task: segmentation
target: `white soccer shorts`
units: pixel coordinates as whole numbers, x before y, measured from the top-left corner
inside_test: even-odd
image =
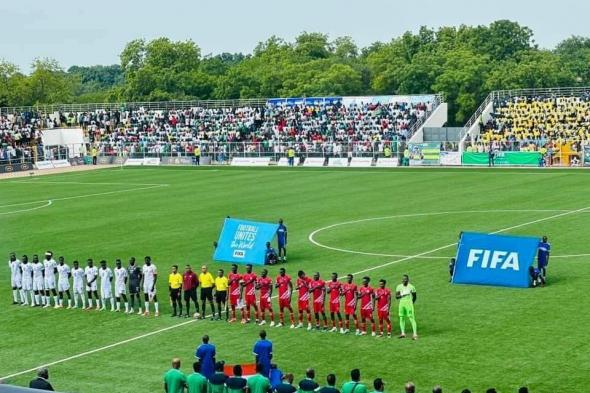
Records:
[[[73,290],[74,294],[83,295],[84,295],[83,285],[81,284],[79,285],[75,285],[73,288]]]
[[[154,296],[156,296],[156,289],[154,286],[153,291],[151,291],[152,287],[150,286],[144,286],[144,293],[147,294],[149,299],[153,299]]]
[[[89,291],[95,291],[97,290],[97,286],[96,281],[92,282],[91,284],[87,284],[86,286],[86,290]]]
[[[11,277],[11,287],[21,288],[22,284],[22,276],[19,276],[15,277]]]
[[[55,289],[55,279],[50,277],[48,279],[47,276],[44,280],[44,289],[46,290]]]
[[[70,289],[70,285],[69,281],[65,280],[62,280],[58,281],[58,291],[60,292],[64,292],[69,290]]]
[[[112,291],[110,286],[108,287],[101,288],[101,298],[104,299],[112,298]]]
[[[126,285],[124,284],[120,285],[116,284],[115,287],[115,297],[120,297],[122,294],[126,294]]]
[[[43,278],[36,278],[38,279],[34,279],[32,287],[34,291],[40,291],[44,290],[44,285]]]
[[[28,291],[32,290],[33,286],[33,281],[31,280],[23,280],[22,285],[22,289],[26,291]]]

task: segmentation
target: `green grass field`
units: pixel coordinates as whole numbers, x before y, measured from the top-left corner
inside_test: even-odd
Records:
[[[251,349],[259,330],[258,326],[170,318],[165,278],[171,264],[210,264],[213,270],[222,265],[212,262],[212,242],[216,240],[225,215],[271,222],[283,217],[289,229],[289,273],[294,276],[297,270],[320,271],[326,279],[333,270],[343,274],[367,272],[374,282],[383,277],[394,287],[407,272],[418,291],[416,309],[420,339],[415,341],[266,328],[275,347],[275,360],[284,372],[293,372],[299,381],[307,367],[313,366],[322,384],[328,372],[335,372],[341,385],[352,368],[360,367],[365,383],[382,376],[388,392],[402,392],[405,381],[414,380],[420,392],[428,392],[437,383],[447,392],[458,392],[466,386],[478,393],[493,385],[502,393],[515,392],[520,385],[528,385],[532,392],[582,392],[590,374],[590,346],[588,342],[590,277],[587,260],[590,256],[590,184],[586,171],[552,170],[460,170],[438,169],[405,170],[251,169],[221,168],[124,168],[0,181],[0,256],[42,253],[49,248],[68,260],[107,259],[112,266],[114,259],[151,255],[160,272],[158,289],[163,307],[160,319],[96,311],[31,309],[11,305],[9,271],[4,261],[0,270],[0,377],[6,377],[48,363],[69,359],[50,366],[50,379],[56,389],[69,392],[161,392],[163,375],[172,357],[181,357],[184,371],[189,372],[195,347],[206,332],[217,346],[218,358],[230,363],[252,361]],[[455,286],[448,283],[447,258],[455,253],[452,244],[461,230],[549,236],[553,248],[548,287],[528,290],[472,286]],[[23,386],[34,376],[32,371],[5,380]],[[308,235],[327,226],[312,237],[323,248],[311,242]],[[270,268],[273,278],[278,268]]]

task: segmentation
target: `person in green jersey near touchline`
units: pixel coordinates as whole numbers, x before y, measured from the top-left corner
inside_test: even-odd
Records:
[[[261,374],[264,370],[264,365],[257,363],[256,366],[256,375],[248,379],[247,385],[249,393],[267,393],[271,387],[269,379]]]
[[[186,382],[187,381],[185,376],[180,370],[181,362],[179,358],[174,358],[172,361],[172,368],[164,374],[164,389],[166,393],[183,393]]]
[[[193,362],[193,367],[194,373],[187,377],[187,389],[188,393],[207,393],[208,382],[206,378],[200,373],[201,369],[200,361]]]
[[[405,338],[405,318],[407,317],[410,321],[413,331],[413,339],[415,340],[418,338],[417,333],[417,327],[414,312],[414,303],[417,297],[415,287],[409,283],[409,278],[407,274],[403,274],[402,283],[396,287],[396,299],[399,299],[399,317],[401,334],[400,334],[399,338]]]

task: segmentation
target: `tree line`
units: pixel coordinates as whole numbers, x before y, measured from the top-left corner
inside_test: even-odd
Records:
[[[149,41],[138,39],[129,42],[120,54],[120,65],[73,66],[66,70],[53,59],[35,59],[30,74],[25,74],[9,61],[0,61],[0,106],[26,106],[35,104],[253,98],[348,95],[444,93],[449,106],[449,122],[461,126],[490,91],[501,89],[585,86],[590,83],[590,38],[574,36],[563,41],[552,50],[542,49],[534,42],[532,29],[507,20],[500,20],[485,26],[442,27],[438,29],[423,27],[416,33],[408,32],[388,42],[377,42],[360,49],[351,37],[339,37],[332,40],[324,33],[303,32],[290,43],[274,35],[258,44],[250,54],[230,53],[203,55],[199,46],[194,41],[173,41],[164,37]]]

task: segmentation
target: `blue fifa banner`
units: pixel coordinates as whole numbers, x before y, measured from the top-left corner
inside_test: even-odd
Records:
[[[278,224],[274,224],[236,219],[230,218],[226,218],[219,238],[217,247],[214,254],[214,260],[218,261],[231,262],[243,264],[251,263],[257,265],[264,265],[265,261],[266,247],[266,242],[272,241],[278,228]]]
[[[531,283],[529,268],[534,262],[540,239],[535,237],[511,236],[464,232],[459,242],[452,282],[460,284],[472,284],[527,288]]]

